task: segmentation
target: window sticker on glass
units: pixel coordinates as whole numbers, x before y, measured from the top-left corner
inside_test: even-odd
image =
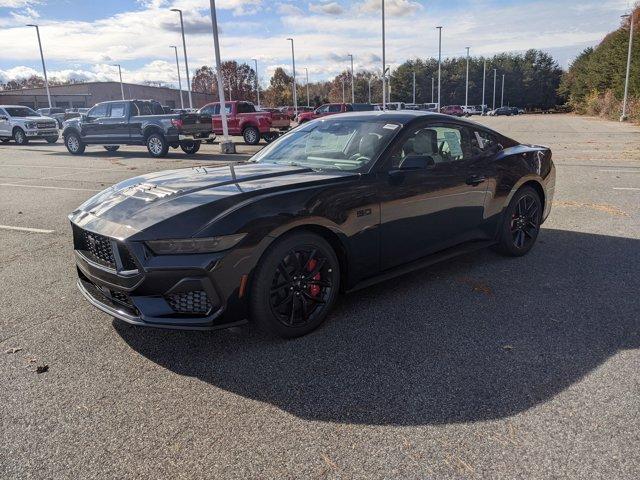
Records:
[[[474,131],[478,145],[481,150],[484,150],[486,146],[485,144],[485,140],[480,134],[478,131]]]
[[[400,126],[396,124],[386,124],[382,127],[385,129],[395,130],[396,129]]]
[[[456,132],[450,131],[445,131],[444,134],[445,140],[449,147],[449,151],[451,155],[456,157],[463,155],[460,138]]]

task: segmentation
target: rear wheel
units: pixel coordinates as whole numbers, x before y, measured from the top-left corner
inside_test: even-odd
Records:
[[[106,146],[103,146],[104,149],[109,152],[113,152],[117,151],[120,147],[119,145],[110,145]]]
[[[260,135],[259,131],[256,127],[250,126],[245,128],[243,132],[243,136],[245,143],[251,145],[255,145],[259,143],[260,139]]]
[[[157,158],[164,157],[168,154],[169,146],[165,139],[161,134],[157,133],[152,133],[147,139],[146,144],[149,152],[152,157]]]
[[[18,128],[16,128],[13,135],[15,143],[19,145],[26,145],[29,141],[25,133],[22,129]]]
[[[285,338],[292,338],[307,334],[315,329],[324,321],[334,304],[338,293],[340,277],[339,263],[335,253],[326,240],[315,234],[299,232],[286,236],[270,248],[260,261],[255,273],[251,290],[250,306],[252,319],[269,332]]]
[[[191,142],[185,142],[180,144],[180,148],[181,148],[183,152],[189,155],[192,155],[198,152],[200,148],[201,144],[201,142],[197,141],[193,141]]]
[[[526,186],[519,190],[515,195],[507,208],[501,228],[498,249],[501,253],[511,256],[521,256],[526,254],[534,245],[539,232],[542,215],[542,203],[539,195],[537,191],[531,187]]]
[[[85,144],[81,140],[77,133],[68,133],[65,137],[65,145],[67,149],[71,154],[75,155],[79,155],[84,153],[85,149]]]
[[[274,132],[271,132],[263,134],[263,138],[267,144],[272,142],[279,137],[278,133]]]

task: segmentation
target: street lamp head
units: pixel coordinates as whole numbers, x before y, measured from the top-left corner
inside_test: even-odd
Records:
[[[170,11],[182,13],[182,10],[176,8],[172,8],[171,10],[170,8]]]
[[[38,28],[38,25],[34,24],[27,24],[26,26],[30,27],[34,27]]]
[[[621,18],[629,18],[630,16],[630,14],[625,14],[621,15]]]

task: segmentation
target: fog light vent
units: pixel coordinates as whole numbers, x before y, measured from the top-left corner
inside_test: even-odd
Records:
[[[205,315],[213,308],[210,300],[205,291],[201,290],[193,291],[168,294],[165,298],[167,302],[175,312],[185,314],[192,314]]]

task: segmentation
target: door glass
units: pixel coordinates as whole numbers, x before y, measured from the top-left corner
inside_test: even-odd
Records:
[[[115,103],[111,105],[110,117],[113,118],[121,118],[125,116],[125,104],[123,103]]]
[[[104,103],[105,104],[99,104],[95,106],[88,112],[87,116],[91,117],[96,118],[106,117],[107,115],[108,104]]]

